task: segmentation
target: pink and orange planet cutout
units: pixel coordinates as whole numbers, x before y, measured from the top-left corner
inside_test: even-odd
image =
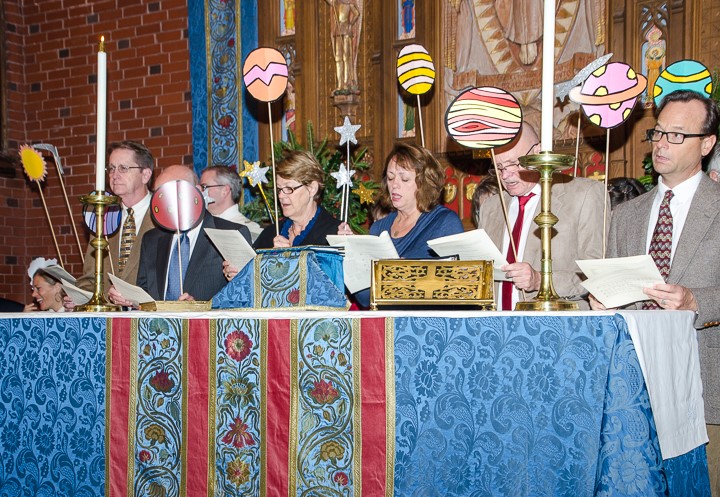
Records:
[[[488,149],[504,145],[512,141],[519,133],[522,123],[522,112],[519,102],[507,91],[494,87],[472,87],[461,92],[453,101],[447,109],[445,120],[448,135],[459,144],[469,148]]]
[[[247,57],[243,66],[243,80],[248,91],[255,99],[264,102],[272,102],[280,98],[285,92],[288,81],[288,69],[286,61],[282,53],[275,49],[266,47],[254,49]]]
[[[602,128],[607,129],[619,126],[630,116],[639,96],[645,89],[647,85],[647,79],[641,74],[637,73],[627,64],[620,62],[612,62],[597,69],[589,76],[581,86],[573,88],[569,93],[570,100],[580,104],[583,111],[592,123]]]

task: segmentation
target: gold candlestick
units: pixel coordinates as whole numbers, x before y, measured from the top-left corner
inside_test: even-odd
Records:
[[[541,213],[533,219],[540,228],[541,234],[541,281],[539,290],[535,299],[516,303],[515,309],[525,311],[547,311],[578,310],[578,303],[560,299],[554,289],[552,279],[552,266],[551,249],[552,227],[558,222],[558,218],[551,212],[551,196],[552,174],[556,171],[563,170],[571,167],[574,161],[573,156],[544,151],[538,154],[524,156],[519,158],[521,165],[527,169],[537,170],[540,174],[541,196]]]
[[[104,268],[103,270],[105,253],[108,249],[108,242],[103,238],[104,228],[104,212],[107,206],[116,204],[120,201],[117,196],[107,195],[103,192],[99,191],[95,191],[91,194],[80,197],[81,202],[86,205],[93,205],[96,217],[96,223],[95,238],[91,241],[91,245],[95,248],[95,276],[94,293],[90,300],[85,304],[76,306],[76,311],[104,312],[121,310],[121,306],[116,305],[107,301],[104,296]]]

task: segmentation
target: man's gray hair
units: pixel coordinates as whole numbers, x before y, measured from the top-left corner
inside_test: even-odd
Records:
[[[226,166],[211,166],[202,171],[215,171],[218,184],[226,185],[230,186],[231,196],[233,202],[237,204],[239,202],[242,185],[241,179],[236,171]]]

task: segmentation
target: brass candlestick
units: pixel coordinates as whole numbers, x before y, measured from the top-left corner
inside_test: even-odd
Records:
[[[95,248],[95,276],[94,293],[90,300],[85,304],[76,306],[77,311],[103,312],[114,311],[120,311],[121,307],[107,301],[104,296],[104,268],[104,256],[108,248],[108,243],[103,236],[104,230],[104,212],[108,206],[116,204],[120,201],[117,196],[107,195],[103,192],[95,191],[92,194],[79,197],[81,202],[86,205],[93,205],[96,217],[96,223],[95,238],[91,241],[91,245]]]
[[[541,281],[539,290],[536,299],[517,303],[515,309],[525,311],[547,311],[578,310],[578,303],[560,299],[554,289],[552,279],[552,266],[551,249],[552,227],[558,222],[558,218],[551,212],[551,196],[552,174],[556,171],[567,169],[573,165],[574,157],[569,155],[557,154],[548,151],[544,151],[538,154],[524,156],[519,158],[521,165],[526,168],[536,170],[540,173],[541,196],[541,213],[533,219],[540,228],[541,234]]]

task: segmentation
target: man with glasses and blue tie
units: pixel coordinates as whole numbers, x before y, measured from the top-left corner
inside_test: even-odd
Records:
[[[491,197],[481,205],[478,216],[478,228],[483,228],[494,242],[507,257],[508,264],[502,267],[508,280],[495,285],[497,309],[512,310],[517,302],[523,299],[522,291],[527,299],[533,299],[540,287],[541,249],[540,231],[533,219],[540,211],[540,196],[539,173],[523,168],[519,162],[519,157],[540,152],[540,146],[536,131],[527,123],[523,123],[520,136],[508,146],[500,148],[495,156],[495,170],[502,185],[508,211],[508,219],[506,223],[499,194]],[[587,292],[581,285],[580,272],[574,261],[581,259],[593,259],[602,257],[603,202],[607,201],[603,184],[597,181],[557,174],[553,178],[551,194],[552,212],[560,219],[553,229],[552,246],[553,287],[562,299],[577,301],[581,308],[588,308]]]
[[[650,254],[666,282],[644,290],[649,300],[630,306],[641,309],[691,310],[696,313],[694,325],[697,329],[706,423],[710,440],[707,449],[712,495],[720,495],[720,263],[720,185],[702,173],[702,160],[714,149],[720,119],[718,108],[712,100],[692,91],[679,90],[666,95],[657,109],[657,122],[654,128],[647,131],[647,138],[652,144],[653,167],[660,176],[657,186],[649,192],[618,206],[613,213],[607,249],[608,257],[621,257]],[[596,300],[590,299],[593,309],[605,309]]]
[[[120,198],[122,213],[120,228],[114,235],[109,237],[109,259],[107,254],[104,263],[104,289],[109,289],[111,285],[107,275],[112,269],[115,275],[132,284],[136,284],[140,255],[140,247],[143,236],[154,227],[149,211],[151,196],[149,185],[153,174],[154,160],[152,153],[141,143],[131,141],[113,142],[108,148],[109,155],[107,170],[111,192]],[[94,290],[95,270],[95,249],[89,245],[85,258],[83,274],[77,281],[78,286],[89,291]]]

